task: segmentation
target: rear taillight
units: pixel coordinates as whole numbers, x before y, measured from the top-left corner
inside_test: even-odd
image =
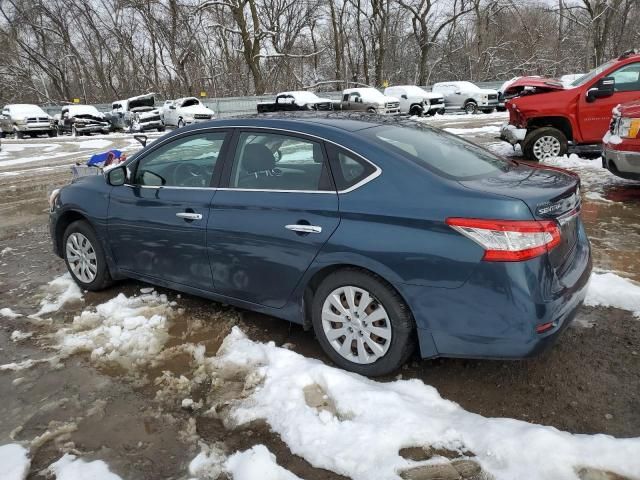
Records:
[[[518,221],[463,218],[447,218],[446,223],[454,229],[480,245],[485,251],[483,261],[523,261],[539,256],[549,251],[559,244],[561,239],[561,233],[560,228],[554,220],[542,221]]]

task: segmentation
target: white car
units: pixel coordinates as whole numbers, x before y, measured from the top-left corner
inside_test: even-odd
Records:
[[[39,106],[30,104],[12,104],[4,106],[0,114],[0,138],[8,134],[13,134],[17,138],[23,138],[24,134],[34,136],[40,134],[46,134],[51,137],[57,134],[52,117],[42,110]]]
[[[468,81],[437,82],[433,87],[432,91],[443,95],[445,100],[445,108],[448,110],[462,110],[470,114],[480,111],[487,113],[492,113],[499,104],[498,95],[498,91],[491,89],[483,89]]]
[[[384,91],[385,95],[398,98],[400,103],[400,113],[421,116],[425,114],[432,115],[439,113],[444,113],[445,109],[445,104],[443,95],[438,93],[428,92],[417,86],[409,85],[388,87]]]
[[[161,112],[163,122],[167,126],[174,126],[179,128],[186,125],[207,121],[215,118],[215,112],[202,104],[200,100],[194,97],[186,97],[173,100],[166,100]]]

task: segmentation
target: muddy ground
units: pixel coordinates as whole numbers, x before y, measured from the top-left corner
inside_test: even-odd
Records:
[[[225,427],[220,419],[183,409],[180,404],[184,394],[170,380],[192,372],[191,358],[179,352],[183,343],[205,344],[207,355],[213,355],[234,324],[240,326],[252,339],[286,344],[297,352],[326,361],[311,333],[279,320],[238,310],[198,298],[157,289],[179,304],[180,313],[173,317],[167,348],[175,348],[177,353],[133,374],[118,368],[96,365],[88,355],[76,355],[59,363],[41,363],[29,369],[0,371],[0,445],[20,440],[33,443],[30,479],[40,478],[37,473],[68,451],[103,460],[124,479],[187,478],[187,464],[199,450],[198,443],[217,444],[229,453],[263,443],[277,456],[278,463],[306,480],[343,478],[312,466],[294,454],[262,423],[237,428]],[[640,437],[640,320],[621,310],[583,307],[574,323],[551,349],[535,359],[522,361],[422,360],[415,356],[399,374],[404,378],[419,378],[438,389],[441,395],[476,413],[493,417],[509,417],[552,426],[575,433],[604,433],[621,437]],[[132,153],[139,147],[129,135],[82,138],[3,140],[0,156],[0,250],[5,252],[0,258],[0,305],[27,315],[36,311],[49,281],[66,271],[63,262],[52,254],[47,227],[47,196],[52,189],[69,181],[69,165],[105,148],[119,148]],[[614,270],[629,278],[640,280],[640,185],[618,180],[597,170],[598,159],[591,168],[575,167],[583,178],[584,219],[593,245],[595,269]],[[84,309],[104,302],[122,292],[130,296],[148,285],[131,281],[119,283],[105,292],[85,294],[83,303],[72,303],[50,316],[52,322],[0,318],[0,364],[52,357],[55,331]],[[505,155],[520,155],[494,138],[505,117],[498,115],[448,116],[434,120],[438,126],[468,131],[456,133]],[[206,383],[190,394],[193,399],[229,396],[225,389],[213,389]],[[14,330],[33,332],[33,337],[15,343],[9,337]]]

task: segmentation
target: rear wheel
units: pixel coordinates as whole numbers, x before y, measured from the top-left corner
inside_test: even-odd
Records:
[[[410,110],[409,113],[410,115],[415,116],[422,116],[423,112],[423,110],[421,107],[417,106],[413,106]]]
[[[350,269],[338,271],[329,275],[316,290],[312,305],[312,321],[315,333],[324,352],[339,366],[345,369],[369,376],[377,376],[391,373],[405,363],[413,349],[413,320],[409,309],[396,291],[377,276],[358,270]]]
[[[103,249],[92,228],[86,221],[80,220],[72,223],[68,226],[63,237],[64,258],[68,269],[75,282],[81,287],[87,290],[94,291],[102,290],[113,283],[107,265]]]
[[[478,110],[478,106],[476,102],[472,101],[467,101],[464,106],[464,109],[465,113],[470,114],[475,114]]]
[[[367,110],[368,113],[375,114],[377,113],[377,110],[375,108],[371,107],[370,106]]]
[[[522,147],[525,158],[529,160],[540,161],[548,158],[552,158],[564,155],[568,152],[568,142],[565,134],[561,131],[553,127],[542,127],[527,134],[523,142]]]

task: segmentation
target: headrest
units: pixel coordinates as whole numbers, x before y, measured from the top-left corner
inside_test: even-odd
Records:
[[[268,171],[274,169],[275,165],[275,157],[269,148],[261,144],[248,144],[245,148],[243,156],[242,167],[245,170],[249,173],[253,173],[263,171]]]

